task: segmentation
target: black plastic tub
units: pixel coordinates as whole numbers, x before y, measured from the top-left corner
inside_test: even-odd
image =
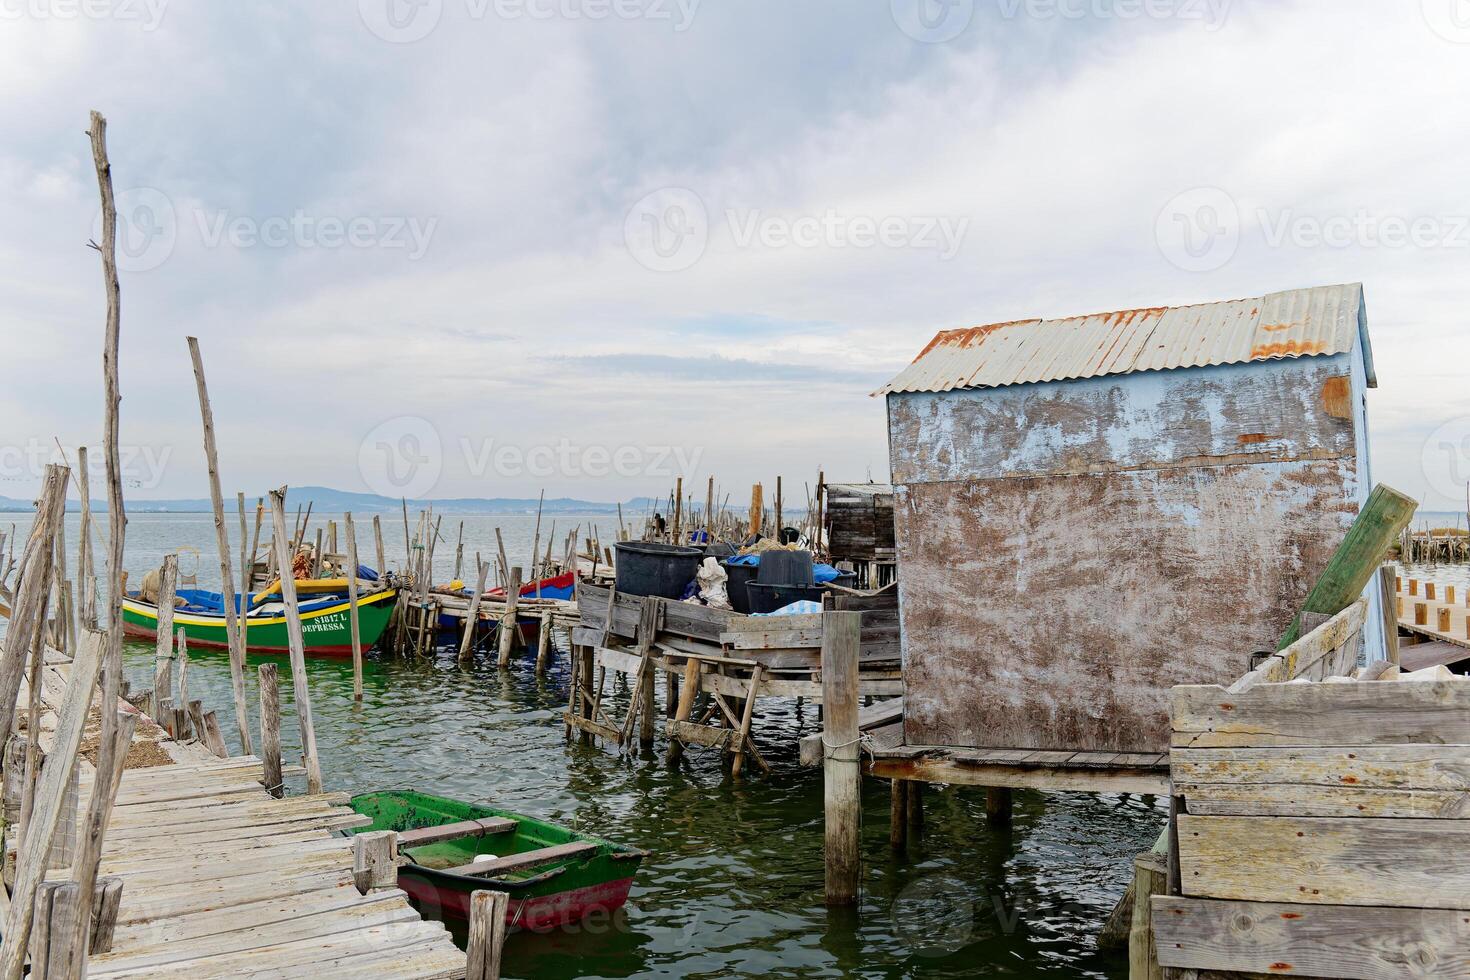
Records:
[[[814,584],[813,559],[810,551],[790,551],[774,549],[762,553],[757,581],[764,583],[789,584],[810,586]]]
[[[821,602],[825,590],[818,586],[767,583],[752,581],[747,584],[746,588],[749,604],[749,613],[771,613],[800,600],[809,600]]]
[[[728,575],[727,590],[732,609],[739,614],[747,614],[751,611],[747,591],[747,584],[755,579],[759,567],[758,565],[720,563]]]
[[[617,542],[615,585],[620,594],[634,596],[656,596],[678,600],[695,577],[703,555],[703,549],[699,547],[687,547],[651,542]]]
[[[836,578],[823,584],[835,585],[847,588],[856,588],[856,584],[857,577],[856,572],[840,572]]]

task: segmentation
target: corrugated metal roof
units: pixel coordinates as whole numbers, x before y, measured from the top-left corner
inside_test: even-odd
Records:
[[[1183,307],[1142,309],[1053,320],[1034,319],[940,332],[908,368],[875,394],[898,392],[933,392],[1086,378],[1145,371],[1230,364],[1291,357],[1348,353],[1361,335],[1369,385],[1376,388],[1361,283],[1281,292],[1257,298]]]

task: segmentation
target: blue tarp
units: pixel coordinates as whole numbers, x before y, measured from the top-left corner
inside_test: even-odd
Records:
[[[221,593],[194,589],[179,589],[176,593],[177,597],[185,601],[185,605],[178,607],[181,611],[209,615],[224,615],[224,600]],[[299,604],[300,611],[309,612],[344,601],[344,597],[340,595],[328,595],[302,600]],[[262,599],[263,602],[279,601],[281,597],[278,592]],[[237,613],[241,608],[241,601],[243,597],[237,594],[235,598],[235,606]]]

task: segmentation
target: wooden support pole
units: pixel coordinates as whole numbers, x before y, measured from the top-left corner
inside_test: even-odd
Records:
[[[111,750],[100,750],[87,815],[71,875],[78,885],[82,912],[70,938],[71,942],[70,967],[66,975],[80,978],[85,975],[85,953],[90,947],[94,932],[91,913],[98,895],[98,876],[106,834],[124,770],[124,763],[135,731],[138,718],[136,714],[118,712],[116,700],[106,709],[117,717]],[[58,926],[53,924],[53,949]],[[53,970],[56,963],[53,952]]]
[[[106,642],[104,634],[88,631],[82,639],[55,727],[48,764],[42,768],[26,836],[16,862],[15,882],[0,942],[0,976],[5,980],[20,980],[25,961],[37,887],[46,874],[46,859],[61,811],[66,785],[79,750],[83,730],[94,693]]]
[[[675,724],[668,725],[671,738],[666,760],[672,765],[678,763],[683,754],[683,743],[673,734],[677,727],[677,723],[688,721],[691,716],[700,689],[700,676],[703,669],[703,662],[690,657],[685,663],[680,694],[674,717]]]
[[[1447,607],[1440,607],[1437,611],[1437,628],[1439,632],[1447,634],[1451,633],[1452,629],[1451,620],[1451,610]]]
[[[36,644],[43,636],[53,580],[52,569],[56,528],[63,522],[68,473],[64,466],[48,465],[45,471],[39,507],[21,561],[13,608],[10,613],[3,655],[0,659],[0,737],[8,736],[15,726],[19,689]]]
[[[1437,598],[1437,583],[1431,581],[1425,583],[1425,598],[1430,601],[1435,601]]]
[[[359,892],[364,895],[376,890],[397,887],[398,834],[393,831],[360,832],[353,837],[353,868],[354,882]]]
[[[509,894],[501,891],[478,890],[471,894],[467,952],[466,980],[501,980],[501,955],[506,933],[506,922],[509,905]]]
[[[78,449],[78,466],[76,474],[80,500],[80,522],[79,559],[77,583],[80,594],[79,613],[83,629],[95,629],[97,625],[97,585],[91,539],[93,533],[90,495],[88,449],[81,445]]]
[[[908,785],[906,781],[899,779],[891,779],[890,784],[890,847],[895,851],[902,851],[906,849],[908,836],[907,791]]]
[[[179,694],[178,701],[187,711],[193,703],[189,697],[188,686],[189,659],[187,651],[187,637],[184,627],[179,627],[176,636],[176,656],[178,664],[178,688]],[[182,740],[188,737],[188,725],[176,735],[177,739]],[[202,725],[196,728],[195,737],[202,739]]]
[[[927,783],[919,781],[911,781],[908,787],[907,800],[909,831],[911,836],[922,830],[925,822],[924,811],[924,798]]]
[[[1417,579],[1411,578],[1409,580],[1409,596],[1419,596],[1419,587],[1420,583]]]
[[[1398,620],[1402,607],[1402,599],[1397,593],[1397,577],[1393,570],[1387,566],[1380,568],[1380,581],[1383,624],[1386,648],[1385,654],[1388,661],[1397,665],[1401,660],[1398,633]]]
[[[479,618],[479,612],[489,573],[489,563],[482,561],[477,552],[477,582],[466,617],[458,658],[460,664],[468,664],[472,659],[473,641]]]
[[[323,790],[323,782],[315,736],[305,663],[303,633],[294,581],[291,571],[291,556],[285,521],[284,505],[286,488],[270,491],[275,546],[281,573],[281,588],[287,623],[287,633],[293,684],[302,737],[304,761],[307,771],[308,794],[320,794]]]
[[[1415,625],[1424,626],[1428,626],[1428,605],[1424,602],[1418,602],[1414,604],[1414,621]]]
[[[386,560],[380,515],[375,514],[372,519],[375,547],[376,564],[374,569],[378,574],[378,581],[382,581],[386,573]]]
[[[503,669],[509,667],[513,645],[518,635],[517,610],[519,594],[522,582],[522,567],[516,566],[510,569],[506,589],[506,599],[504,613],[500,623],[500,630],[498,652],[498,666]]]
[[[165,554],[162,564],[155,630],[155,671],[153,704],[157,706],[172,698],[173,627],[173,618],[178,575],[177,554]]]
[[[240,548],[239,552],[240,574],[238,589],[241,596],[238,614],[238,623],[242,656],[248,652],[248,616],[252,591],[251,587],[254,552],[247,552],[247,536],[248,528],[244,492],[237,492],[237,508],[240,531]]]
[[[1012,789],[1004,787],[986,787],[986,818],[989,825],[996,828],[1008,828],[1012,825],[1014,803]]]
[[[204,447],[224,600],[225,623],[229,651],[230,673],[236,718],[243,754],[253,755],[244,675],[245,655],[236,608],[232,557],[224,514],[214,421],[197,337],[186,337],[194,372],[202,421]]]
[[[262,739],[263,784],[272,797],[281,798],[284,794],[280,734],[280,709],[278,679],[278,667],[274,662],[258,666],[258,685],[260,693],[260,720]]]
[[[537,676],[543,676],[547,668],[550,655],[554,618],[554,614],[551,610],[542,611],[538,634],[536,664],[535,669]]]
[[[830,611],[823,613],[822,664],[823,710],[826,901],[828,905],[849,905],[857,903],[860,880],[860,818],[861,814],[858,709],[858,663],[862,613]]]
[[[1167,859],[1163,854],[1147,853],[1135,859],[1134,899],[1132,925],[1129,937],[1129,980],[1163,980],[1163,971],[1158,961],[1152,926],[1152,896],[1169,893]]]
[[[363,701],[363,655],[361,639],[358,597],[358,561],[355,528],[351,513],[344,513],[344,529],[347,537],[348,559],[347,579],[348,583],[350,631],[352,650],[354,693],[354,701],[359,702]]]
[[[90,954],[102,954],[111,951],[117,923],[124,883],[122,877],[110,876],[98,880],[95,892],[90,941]]]

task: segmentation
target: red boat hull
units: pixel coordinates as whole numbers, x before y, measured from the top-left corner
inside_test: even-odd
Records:
[[[629,877],[550,895],[518,899],[512,891],[506,917],[507,925],[532,931],[546,930],[582,920],[593,914],[610,912],[626,904],[633,878]],[[440,885],[406,867],[399,870],[398,884],[425,918],[447,921],[467,921],[472,891]]]

